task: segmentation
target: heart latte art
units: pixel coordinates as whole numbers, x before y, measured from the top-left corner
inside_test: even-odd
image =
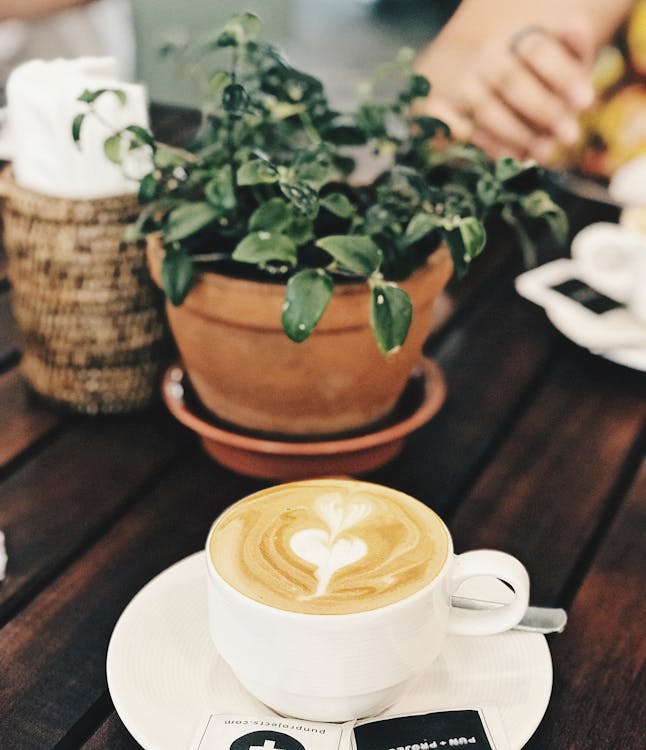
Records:
[[[327,479],[297,482],[264,490],[234,504],[215,522],[209,542],[209,552],[216,570],[230,585],[250,598],[280,609],[313,614],[346,614],[380,608],[404,598],[427,585],[442,569],[448,553],[448,537],[442,522],[430,509],[407,495],[373,484],[348,480]]]

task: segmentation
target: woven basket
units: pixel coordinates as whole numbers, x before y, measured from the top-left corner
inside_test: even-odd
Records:
[[[85,414],[120,413],[145,407],[157,396],[167,334],[160,295],[148,277],[144,250],[139,245],[122,242],[123,227],[138,213],[137,197],[128,195],[95,200],[71,200],[44,196],[17,186],[9,167],[0,172],[0,195],[3,199],[4,246],[7,256],[12,308],[21,338],[22,349],[21,372],[33,388],[51,402]]]

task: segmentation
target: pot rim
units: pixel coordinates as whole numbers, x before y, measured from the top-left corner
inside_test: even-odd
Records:
[[[169,366],[163,380],[162,389],[163,398],[169,410],[180,422],[194,431],[204,439],[209,440],[252,453],[259,453],[278,456],[325,456],[369,450],[400,440],[427,422],[440,409],[446,398],[447,388],[442,370],[435,361],[423,356],[420,363],[421,376],[424,380],[424,393],[421,404],[415,411],[396,423],[352,436],[301,440],[283,440],[279,438],[261,437],[239,433],[214,425],[195,413],[186,403],[182,382],[188,376],[183,367],[177,364]]]

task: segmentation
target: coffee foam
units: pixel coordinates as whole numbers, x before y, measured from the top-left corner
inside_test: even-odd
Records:
[[[377,609],[405,598],[430,583],[441,570],[448,555],[448,536],[443,524],[430,509],[407,495],[373,484],[348,480],[327,479],[297,482],[264,490],[234,504],[216,521],[209,543],[209,554],[218,573],[232,586],[250,598],[280,609],[313,614],[343,614]]]

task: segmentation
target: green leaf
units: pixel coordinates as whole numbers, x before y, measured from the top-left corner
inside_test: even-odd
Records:
[[[348,271],[359,276],[368,277],[378,270],[382,260],[382,252],[370,237],[362,235],[331,235],[317,240],[316,245],[331,255],[341,270]]]
[[[410,77],[407,89],[399,95],[400,101],[407,103],[418,98],[425,98],[430,92],[431,87],[427,78],[421,74],[413,73]]]
[[[356,114],[356,119],[357,125],[365,131],[369,136],[378,138],[386,136],[387,130],[385,123],[386,111],[384,106],[375,104],[364,103],[359,108]]]
[[[439,131],[449,139],[451,136],[451,132],[449,126],[443,121],[437,118],[428,116],[419,116],[414,119],[414,123],[419,127],[421,138],[433,138]]]
[[[242,43],[248,39],[252,39],[256,37],[260,31],[261,27],[260,19],[254,14],[250,12],[244,12],[233,16],[229,19],[224,27],[224,34],[228,33],[234,37],[238,43]]]
[[[273,119],[279,121],[283,120],[296,115],[300,115],[306,112],[307,108],[305,104],[301,103],[296,104],[288,102],[278,102],[269,106],[269,111]]]
[[[283,234],[291,238],[298,247],[310,241],[314,235],[314,226],[313,221],[303,214],[293,212],[295,214],[283,230]]]
[[[225,111],[230,115],[241,115],[246,109],[248,102],[248,96],[246,91],[242,85],[237,83],[231,83],[225,87],[222,93],[222,104]]]
[[[215,95],[219,94],[231,81],[231,74],[225,71],[218,71],[213,74],[209,80],[209,90]]]
[[[191,155],[179,148],[159,144],[154,152],[154,162],[156,166],[162,169],[178,166],[184,166],[190,160]]]
[[[474,217],[465,217],[460,219],[458,227],[464,245],[465,255],[469,262],[480,254],[484,248],[486,243],[486,232],[482,223]]]
[[[261,231],[248,234],[236,247],[232,255],[232,259],[240,262],[256,264],[262,267],[270,262],[283,262],[292,266],[296,264],[297,258],[297,248],[293,241],[283,234]]]
[[[451,254],[457,276],[461,277],[465,274],[471,261],[482,251],[486,242],[486,233],[483,225],[474,217],[457,217],[452,228],[448,228],[442,232]]]
[[[366,144],[366,138],[362,129],[358,127],[350,125],[338,125],[324,130],[323,135],[326,141],[337,146],[354,146]]]
[[[469,262],[466,257],[464,246],[460,231],[456,228],[444,231],[442,233],[451,255],[456,275],[459,279],[465,274],[468,268]]]
[[[122,235],[122,241],[129,243],[135,243],[139,241],[144,239],[146,235],[141,229],[138,222],[137,222],[126,225]]]
[[[443,221],[441,217],[436,214],[432,214],[424,212],[419,212],[412,217],[405,231],[404,238],[407,245],[412,245],[422,239],[432,231],[443,225]]]
[[[285,183],[281,182],[280,187],[281,191],[298,210],[308,217],[313,218],[317,215],[319,207],[318,195],[317,191],[305,183],[301,182],[295,183]]]
[[[105,93],[106,89],[93,90],[86,89],[78,96],[77,101],[86,103],[91,104],[104,93]]]
[[[222,215],[229,213],[235,209],[237,205],[237,199],[233,183],[231,165],[226,165],[214,173],[211,179],[205,186],[205,196],[211,205]]]
[[[72,136],[75,143],[78,144],[80,143],[80,136],[81,128],[86,114],[81,113],[76,116],[73,121],[72,126]]]
[[[412,318],[412,304],[409,296],[404,290],[392,283],[376,284],[372,290],[371,305],[371,324],[378,345],[381,351],[386,354],[393,353],[399,349],[406,339]]]
[[[282,198],[273,198],[260,206],[254,211],[249,220],[249,231],[256,231],[265,230],[271,232],[276,232],[280,233],[287,225],[290,219],[290,212],[288,208],[288,204]]]
[[[169,212],[165,222],[164,233],[164,239],[167,244],[173,242],[178,241],[196,233],[218,218],[219,213],[209,202],[183,203]]]
[[[122,163],[121,154],[121,136],[117,133],[107,138],[104,143],[104,152],[107,158],[114,163],[119,165]]]
[[[504,157],[497,160],[495,166],[495,176],[499,181],[504,182],[512,179],[525,172],[530,171],[536,168],[536,163],[532,161],[528,161],[520,162],[510,157]]]
[[[488,173],[484,173],[479,178],[476,185],[476,193],[482,204],[488,207],[495,205],[499,198],[501,191],[501,182],[495,177]]]
[[[341,193],[331,193],[320,200],[320,204],[333,214],[341,218],[350,218],[355,212],[355,208],[347,197]]]
[[[153,134],[147,129],[137,125],[130,125],[124,129],[133,135],[137,145],[147,145],[153,148],[155,147],[155,140]]]
[[[190,255],[183,251],[170,251],[165,254],[162,264],[161,274],[162,278],[162,285],[166,295],[173,305],[177,306],[181,305],[189,291],[193,277],[193,261]]]
[[[308,337],[320,319],[332,295],[334,283],[331,277],[322,269],[306,269],[292,276],[288,282],[282,316],[282,324],[285,332],[291,340],[300,343]]]
[[[244,186],[248,185],[265,184],[270,184],[278,182],[279,176],[277,169],[267,161],[260,159],[254,159],[243,164],[238,168],[236,177],[238,185]]]
[[[481,174],[490,170],[490,159],[482,150],[471,144],[456,143],[451,145],[446,149],[433,151],[428,155],[430,168],[447,164],[451,166],[455,165],[459,168]]]
[[[224,47],[237,46],[239,43],[239,39],[235,34],[230,31],[226,30],[220,33],[215,41],[215,46],[220,47]]]
[[[105,89],[100,89],[92,91],[88,89],[84,90],[77,100],[85,103],[92,104],[101,96],[106,93],[113,93],[119,100],[122,105],[126,104],[127,98],[126,94],[123,90],[117,89],[111,89],[107,88]]]
[[[293,165],[297,185],[305,185],[314,189],[319,189],[324,185],[338,177],[337,169],[329,162],[311,161]]]
[[[145,175],[140,181],[139,186],[138,199],[141,204],[145,204],[155,199],[158,183],[153,172],[152,172]]]
[[[519,201],[521,207],[529,217],[545,220],[555,240],[560,244],[564,244],[567,238],[569,229],[567,216],[561,208],[556,204],[552,200],[548,193],[542,190],[536,190],[526,196],[523,196]]]

